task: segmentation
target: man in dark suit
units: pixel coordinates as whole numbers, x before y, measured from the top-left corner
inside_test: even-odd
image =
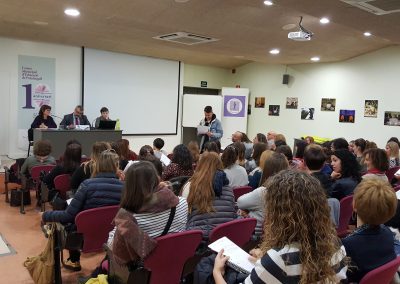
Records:
[[[90,123],[86,116],[83,113],[83,108],[81,105],[77,105],[79,106],[76,106],[73,113],[65,115],[63,119],[60,124],[60,126],[62,126],[66,128],[67,129],[72,129],[76,128],[76,125],[89,125],[90,127]]]

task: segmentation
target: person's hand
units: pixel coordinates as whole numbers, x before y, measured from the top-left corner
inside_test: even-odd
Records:
[[[74,129],[75,127],[75,125],[73,124],[71,124],[66,128],[70,129]]]
[[[119,169],[117,172],[117,177],[120,179],[118,180],[124,181],[125,179],[125,173],[121,170]]]
[[[263,256],[261,249],[257,248],[253,249],[249,252],[250,255],[249,260],[254,263],[255,262]]]
[[[228,256],[224,256],[223,254],[224,250],[222,249],[217,255],[215,259],[214,267],[213,272],[216,273],[223,275],[224,275],[225,271],[225,265],[226,263],[229,258]]]
[[[39,127],[39,128],[43,129],[47,129],[48,127],[43,123],[41,123]]]
[[[332,179],[340,179],[341,177],[341,173],[338,173],[334,171],[332,171],[331,176]]]
[[[206,133],[207,136],[212,137],[213,135],[213,133],[209,131]]]

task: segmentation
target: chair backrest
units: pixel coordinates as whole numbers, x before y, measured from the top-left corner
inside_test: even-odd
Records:
[[[400,166],[395,167],[391,168],[385,172],[386,175],[389,181],[390,183],[392,179],[393,179],[394,175],[400,168]]]
[[[54,165],[39,165],[37,166],[33,166],[31,169],[31,174],[30,172],[31,177],[34,182],[39,182],[40,177],[40,173],[43,171],[47,173],[48,173],[56,166]]]
[[[71,176],[68,174],[63,174],[55,177],[54,182],[55,189],[59,192],[61,197],[65,199],[66,197],[66,192],[70,190],[71,189],[70,182]]]
[[[107,241],[108,233],[115,227],[112,225],[112,221],[116,215],[120,205],[115,205],[113,206],[108,206],[85,210],[79,213],[78,214],[75,219],[75,223],[77,227],[77,232],[83,234],[84,243],[83,245],[82,252],[87,253],[89,252],[100,251],[102,250],[102,245]]]
[[[347,196],[341,199],[340,202],[340,207],[339,224],[337,230],[337,234],[341,237],[346,235],[349,222],[351,218],[353,212],[353,208],[352,204],[353,200],[353,196],[351,195],[352,196]]]
[[[213,229],[210,233],[209,238],[209,242],[211,243],[225,236],[233,242],[239,246],[242,247],[250,240],[252,235],[254,232],[257,222],[255,218],[246,218],[242,219],[238,219],[228,222],[219,225]]]
[[[183,232],[170,234],[157,238],[157,246],[151,254],[145,259],[144,266],[151,271],[151,275],[150,284],[167,283],[180,283],[180,281],[184,265],[187,260],[195,254],[196,249],[199,245],[202,239],[203,234],[201,230],[192,230]]]
[[[239,187],[233,188],[233,190],[235,201],[237,201],[237,199],[241,196],[250,192],[253,190],[251,186],[241,186],[243,187]]]
[[[360,284],[377,284],[375,283],[384,284],[389,284],[393,278],[396,272],[400,265],[400,257],[397,257],[397,258],[373,270],[369,272],[361,279]]]

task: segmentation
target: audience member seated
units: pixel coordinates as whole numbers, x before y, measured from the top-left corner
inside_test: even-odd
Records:
[[[264,200],[265,210],[264,234],[262,243],[259,249],[255,249],[250,252],[255,262],[255,267],[243,283],[336,283],[346,278],[345,251],[336,235],[336,231],[330,219],[329,208],[323,190],[317,180],[305,173],[292,170],[287,170],[276,174],[267,181]],[[216,257],[213,272],[214,279],[216,284],[225,283],[224,274],[229,275],[233,271],[229,268],[225,271],[226,258],[221,250]]]
[[[92,178],[83,181],[71,202],[65,210],[61,211],[48,211],[43,213],[42,218],[43,222],[59,222],[63,224],[74,224],[75,218],[78,213],[85,210],[95,208],[106,206],[116,205],[120,203],[122,191],[123,183],[118,179],[116,174],[118,170],[118,155],[112,151],[106,150],[100,154],[96,163]],[[79,271],[81,269],[80,262],[80,251],[72,251],[71,249],[69,259],[64,264],[65,268],[75,271]],[[68,226],[66,230],[73,231],[75,226]]]
[[[254,137],[253,142],[253,144],[262,143],[267,143],[267,139],[265,135],[262,133],[256,133],[258,134]]]
[[[326,174],[321,171],[324,166],[326,160],[326,156],[321,146],[314,144],[310,144],[306,149],[304,153],[304,163],[306,167],[306,171],[311,175],[319,180],[321,184],[325,191],[327,197],[331,197],[331,189],[333,182],[329,175]]]
[[[303,140],[298,140],[296,143],[296,148],[293,156],[294,156],[292,163],[292,167],[294,167],[298,169],[303,169],[304,167],[303,163],[303,159],[305,148],[309,145]]]
[[[121,151],[121,147],[122,143],[116,142],[112,142],[110,143],[111,147],[111,150],[112,148],[117,155],[118,155],[119,159],[119,170],[122,171],[124,170],[129,161],[124,158],[126,157],[123,157]]]
[[[266,136],[268,149],[273,150],[275,149],[275,140],[277,133],[274,131],[269,131]]]
[[[138,155],[133,151],[130,148],[129,144],[129,140],[127,139],[121,139],[120,141],[125,144],[123,147],[123,148],[127,148],[128,149],[128,153],[127,160],[131,160],[134,161],[138,159]]]
[[[274,141],[275,146],[275,150],[278,147],[283,145],[287,145],[285,136],[282,134],[277,134],[275,138],[275,143]]]
[[[261,155],[259,161],[259,166],[248,175],[249,183],[248,185],[252,187],[254,189],[262,185],[262,184],[266,181],[262,179],[265,162],[274,152],[275,151],[269,150],[265,150]]]
[[[359,138],[354,141],[354,153],[356,156],[357,162],[359,163],[360,167],[360,173],[363,174],[367,171],[365,163],[364,164],[363,154],[365,151],[365,150],[367,143],[363,138]]]
[[[388,183],[378,179],[368,179],[361,182],[357,187],[354,194],[353,205],[353,209],[357,214],[357,229],[350,235],[342,240],[346,250],[347,254],[351,259],[352,263],[352,267],[347,273],[349,282],[359,282],[366,273],[396,258],[393,233],[387,227],[382,224],[389,220],[395,214],[397,203],[396,195]]]
[[[334,151],[331,157],[331,163],[333,170],[331,177],[334,182],[332,186],[332,197],[336,198],[339,200],[346,196],[352,195],[355,188],[360,180],[359,165],[354,155],[348,151],[348,148]]]
[[[193,163],[192,156],[190,152],[187,147],[183,144],[179,144],[174,148],[173,152],[173,156],[170,164],[163,170],[162,180],[167,181],[174,177],[185,176],[193,176]]]
[[[200,151],[199,146],[197,142],[198,141],[190,141],[187,146],[187,147],[190,152],[192,156],[193,164],[193,168],[195,169],[200,157]]]
[[[398,138],[396,137],[391,137],[387,142],[387,143],[392,142],[393,142],[397,143],[400,148],[400,142]]]
[[[82,163],[80,167],[76,169],[71,178],[71,188],[73,192],[75,192],[83,181],[92,177],[92,174],[95,170],[98,159],[101,153],[106,150],[111,149],[110,143],[106,142],[97,142],[93,144],[91,156],[89,161]]]
[[[387,156],[389,160],[389,168],[392,168],[400,166],[399,157],[399,146],[396,142],[392,141],[391,141],[389,142],[388,142],[385,149],[386,151]]]
[[[265,160],[263,167],[262,178],[262,184],[251,192],[244,195],[238,198],[237,203],[238,208],[241,210],[241,216],[256,218],[257,220],[257,224],[255,232],[255,236],[260,236],[262,232],[262,228],[264,220],[264,214],[265,208],[264,204],[265,192],[266,192],[265,185],[269,178],[281,171],[288,169],[289,165],[287,160],[282,154],[271,152],[273,153]],[[263,154],[268,151],[269,152],[271,150],[266,150]]]
[[[210,142],[206,142],[203,149],[203,152],[214,152],[218,154],[220,154],[220,152],[221,152],[219,147],[218,147],[217,143],[212,141],[213,142],[208,141]]]
[[[162,148],[163,148],[165,144],[164,140],[160,138],[156,138],[153,142],[153,148],[155,157],[159,159],[161,158],[161,154],[164,154],[166,156],[168,155],[167,151],[163,150]]]
[[[375,149],[370,149],[365,151],[364,156],[364,163],[366,164],[367,172],[362,177],[363,179],[376,178],[380,179],[384,181],[388,182],[388,179],[385,173],[389,168],[389,161],[387,158],[386,152],[382,149],[377,148]]]
[[[139,153],[138,160],[143,160],[146,156],[150,155],[155,157],[154,155],[154,151],[152,147],[149,145],[145,145],[140,148]]]
[[[232,138],[231,139],[233,143],[238,142],[242,142],[245,147],[245,159],[249,159],[251,156],[253,149],[253,144],[245,133],[238,131],[236,131],[236,132],[232,134]]]
[[[234,143],[230,145],[234,146],[237,150],[238,154],[237,164],[243,167],[245,167],[246,162],[245,155],[245,149],[246,151],[245,145],[241,142],[234,142]]]
[[[347,143],[349,143],[348,150],[353,154],[355,154],[355,140],[352,140]]]
[[[308,145],[316,143],[314,142],[314,138],[311,136],[306,136],[308,137],[304,137],[306,138],[304,139]]]
[[[38,115],[37,115],[31,125],[32,130],[33,129],[38,128],[44,129],[51,128],[57,128],[56,124],[51,116],[51,107],[48,105],[42,105],[40,108]]]
[[[224,171],[229,181],[229,187],[233,188],[248,185],[248,178],[246,170],[241,166],[236,163],[238,155],[237,149],[231,145],[224,149],[223,153],[221,157],[224,168]]]
[[[261,143],[254,144],[253,151],[251,159],[246,162],[245,166],[246,172],[250,173],[254,170],[259,166],[259,160],[261,155],[264,151],[268,149],[268,145],[260,142]]]
[[[293,168],[297,168],[298,164],[295,162],[293,162],[293,154],[291,149],[290,146],[286,145],[281,145],[276,147],[275,152],[279,153],[284,155],[288,161],[290,167]]]
[[[81,145],[77,144],[69,144],[66,148],[64,153],[62,162],[58,165],[49,173],[44,177],[43,181],[49,189],[55,189],[54,183],[54,179],[58,176],[63,174],[67,174],[72,175],[75,171],[80,166],[81,160],[81,154],[82,150]]]
[[[209,232],[218,225],[232,220],[236,218],[234,195],[231,187],[227,186],[229,182],[225,174],[222,170],[222,163],[218,154],[211,152],[204,152],[197,166],[195,173],[184,187],[182,191],[182,196],[187,198],[189,215],[186,230],[199,229],[203,231],[204,239],[208,239]]]
[[[52,150],[52,147],[50,141],[46,140],[39,140],[34,143],[33,150],[33,156],[29,156],[28,159],[27,157],[21,167],[20,173],[25,176],[29,174],[32,168],[32,167],[42,165],[55,165],[56,163],[55,159],[54,157],[50,155]]]
[[[167,187],[163,183],[159,183],[159,177],[155,168],[149,161],[140,161],[132,165],[127,171],[125,177],[125,183],[121,200],[120,208],[125,210],[132,214],[138,227],[146,233],[152,238],[158,237],[163,233],[171,213],[174,214],[171,224],[166,233],[170,233],[184,231],[187,222],[188,210],[186,199],[182,197],[178,197]],[[109,233],[108,245],[114,249],[113,242],[117,227]],[[174,207],[175,212],[171,211]]]
[[[332,140],[330,144],[332,152],[333,152],[337,150],[344,149],[348,150],[348,147],[349,145],[346,139],[342,138],[337,138],[333,140]]]
[[[321,171],[322,172],[326,174],[331,175],[332,171],[331,164],[331,156],[333,153],[331,150],[331,145],[330,141],[328,141],[321,144],[321,145],[324,152],[326,156],[326,159],[325,164]]]

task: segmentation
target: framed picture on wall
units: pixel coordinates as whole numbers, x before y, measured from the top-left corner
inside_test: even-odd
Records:
[[[269,110],[268,115],[271,116],[279,116],[280,110],[280,105],[269,105]]]
[[[321,101],[321,111],[335,111],[336,101],[336,99],[332,98],[322,98]]]
[[[314,120],[314,118],[315,108],[312,108],[305,107],[301,108],[301,119],[304,120]]]
[[[355,121],[355,110],[340,110],[339,113],[339,122],[344,123],[354,123]]]
[[[287,97],[286,100],[286,109],[297,109],[298,107],[298,98],[296,97]]]
[[[264,108],[265,106],[265,97],[256,97],[255,100],[255,108]]]
[[[393,126],[400,126],[400,112],[390,111],[385,111],[384,120],[384,125]]]
[[[372,117],[376,118],[377,117],[378,107],[378,100],[365,100],[364,111],[364,117]]]

